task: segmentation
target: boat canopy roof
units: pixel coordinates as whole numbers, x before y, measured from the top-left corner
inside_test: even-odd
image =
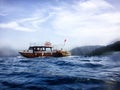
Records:
[[[32,48],[51,48],[53,47],[45,46],[30,46],[29,49]]]

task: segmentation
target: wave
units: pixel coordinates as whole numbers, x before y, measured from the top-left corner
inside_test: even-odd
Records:
[[[63,89],[61,90],[72,89],[72,90],[76,89],[74,90],[78,89],[91,90],[95,89],[96,90],[118,90],[120,89],[119,85],[120,87],[120,82],[109,80],[102,80],[91,78],[74,77],[73,77],[63,76],[56,76],[52,77],[42,77],[42,79],[38,78],[37,82],[34,78],[32,82],[30,81],[29,81],[25,83],[19,83],[18,81],[18,83],[11,81],[0,81],[0,84],[4,86],[0,89],[22,89],[37,90],[41,90],[39,89],[46,90],[56,90]]]
[[[74,56],[58,58],[35,58],[29,59],[31,58],[15,57],[0,57],[0,89],[3,90],[11,89],[16,90],[41,90],[80,90],[120,90],[120,71],[119,73],[120,67],[120,61],[118,60],[117,59],[115,63],[115,57],[119,58],[119,53],[115,53],[111,55],[99,56],[86,57],[82,56]]]

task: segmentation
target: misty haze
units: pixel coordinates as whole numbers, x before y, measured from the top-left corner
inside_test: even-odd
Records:
[[[120,90],[120,9],[119,0],[0,0],[0,90]]]

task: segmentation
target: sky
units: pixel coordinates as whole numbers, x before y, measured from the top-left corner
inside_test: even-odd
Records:
[[[114,41],[119,40],[120,40],[120,8],[119,3],[120,5],[120,0],[0,0],[0,46],[10,46],[16,48],[26,48],[28,47],[30,43],[42,43],[48,41],[52,42],[52,43],[58,45],[56,44],[63,45],[65,40],[66,38],[66,42],[65,46],[69,48],[75,47],[78,46],[99,45],[106,45]]]

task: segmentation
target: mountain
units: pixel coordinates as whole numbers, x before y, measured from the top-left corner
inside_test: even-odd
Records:
[[[72,55],[85,56],[92,56],[103,55],[107,53],[112,53],[113,52],[120,51],[120,41],[116,41],[118,42],[115,42],[111,44],[105,46],[101,46],[97,45],[98,46],[88,46],[78,47],[74,48],[71,50],[70,51]]]
[[[109,45],[104,46],[96,49],[90,53],[89,52],[89,56],[103,55],[103,54],[117,51],[120,51],[120,41],[118,41]]]
[[[71,50],[70,51],[72,55],[77,55],[80,56],[78,55],[85,56],[86,56],[90,53],[98,48],[103,47],[101,46],[81,46],[83,47],[78,47],[74,48]]]

